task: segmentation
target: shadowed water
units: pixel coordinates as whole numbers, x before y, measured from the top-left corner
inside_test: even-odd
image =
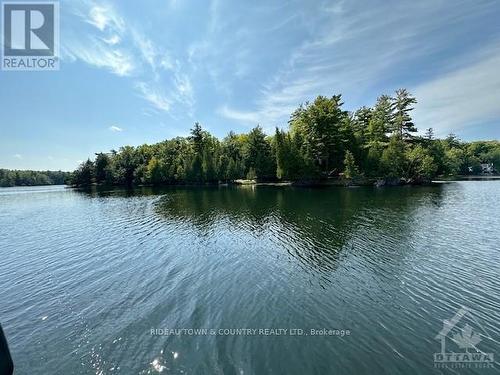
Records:
[[[500,355],[500,181],[480,182],[470,181],[433,187],[296,189],[288,187],[245,187],[141,189],[132,191],[116,190],[83,192],[62,187],[0,188],[0,319],[8,338],[18,374],[334,374],[362,374],[495,373],[499,368],[439,369],[434,367],[434,354],[442,349],[435,336],[463,305],[472,309],[474,319],[468,322],[481,333],[480,351]],[[220,329],[288,329],[285,335],[251,335],[219,334]],[[208,334],[153,335],[151,329],[208,329]],[[351,334],[342,336],[311,336],[310,329],[338,329]],[[450,339],[448,351],[465,351]],[[302,330],[303,335],[290,335],[293,328]]]

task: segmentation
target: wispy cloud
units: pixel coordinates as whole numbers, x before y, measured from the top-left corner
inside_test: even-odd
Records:
[[[166,94],[161,91],[161,89],[154,87],[150,84],[143,82],[137,82],[136,87],[143,98],[152,104],[156,109],[167,112],[170,110],[171,105],[170,100],[166,96]]]
[[[138,50],[143,59],[147,62],[153,71],[156,72],[157,66],[157,61],[159,52],[153,42],[138,31],[133,28],[131,32],[135,46]]]
[[[114,125],[113,125],[108,128],[108,129],[113,132],[122,132],[124,129]]]
[[[228,119],[233,120],[244,123],[252,124],[257,125],[259,121],[259,114],[255,112],[250,112],[239,110],[228,108],[227,106],[223,106],[217,109],[217,114],[223,117]]]
[[[169,52],[127,21],[112,5],[104,2],[98,4],[86,1],[83,5],[76,9],[75,13],[88,24],[94,26],[94,32],[90,31],[69,37],[70,42],[63,46],[63,56],[70,61],[80,60],[95,67],[107,69],[118,76],[129,76],[132,80],[132,86],[140,96],[152,105],[155,109],[165,113],[170,113],[173,102],[179,107],[183,107],[183,112],[189,115],[193,113],[194,99],[194,92],[190,76],[179,61],[173,58]]]
[[[321,0],[312,4],[293,0],[286,6],[276,2],[267,2],[236,10],[233,3],[211,0],[196,8],[204,19],[189,32],[174,38],[170,36],[177,26],[160,25],[156,16],[144,23],[134,23],[127,5],[105,1],[84,0],[74,6],[82,22],[71,32],[65,32],[67,43],[62,47],[68,59],[77,60],[128,79],[132,91],[146,102],[142,112],[147,116],[181,118],[200,116],[195,110],[211,105],[201,114],[216,111],[217,116],[247,125],[261,123],[266,130],[285,125],[291,112],[300,104],[319,95],[343,94],[347,109],[373,104],[377,95],[405,86],[413,89],[420,100],[416,112],[419,122],[439,121],[442,128],[456,126],[450,122],[470,123],[466,114],[449,116],[445,125],[443,109],[437,109],[435,116],[423,115],[421,108],[431,112],[431,102],[451,106],[445,90],[462,77],[478,76],[464,66],[451,68],[461,54],[469,54],[476,46],[471,42],[467,51],[460,49],[463,38],[469,38],[472,30],[478,35],[480,20],[495,8],[493,0],[457,0],[452,7],[448,1],[423,0],[416,2],[378,2],[376,7],[357,2]],[[173,17],[184,16],[189,4],[170,0],[163,10]],[[491,118],[497,114],[486,99],[483,118]],[[487,69],[489,74],[496,61],[492,60],[487,66],[478,65],[476,69]],[[494,78],[480,87],[489,91],[496,82]],[[433,88],[442,88],[441,98]],[[155,34],[148,30],[162,30]],[[204,96],[202,104],[197,96]],[[439,59],[439,64],[428,64]],[[77,28],[83,25],[84,32]]]
[[[62,57],[70,61],[80,60],[95,67],[107,69],[119,76],[130,76],[135,68],[133,53],[127,48],[120,45],[125,32],[125,21],[111,5],[102,3],[98,5],[92,2],[84,2],[81,6],[74,8],[73,12],[85,22],[97,29],[97,33],[91,31],[75,33],[75,30],[66,30],[66,35],[65,42],[62,47],[63,52]]]
[[[416,123],[422,127],[433,127],[437,135],[442,136],[450,132],[456,132],[466,127],[490,122],[500,117],[500,107],[499,103],[500,93],[500,76],[498,72],[500,65],[500,43],[496,43],[475,56],[477,62],[471,63],[464,67],[459,68],[445,75],[420,85],[413,89],[414,93],[419,100],[415,112]]]
[[[24,157],[20,154],[14,154],[13,157],[19,160],[22,160],[23,158]]]
[[[100,5],[94,4],[90,7],[86,21],[87,22],[102,31],[106,29],[110,29],[119,32],[123,32],[125,25],[123,18],[118,15],[118,14],[110,4],[98,4]]]
[[[80,60],[92,66],[107,69],[119,76],[127,76],[131,75],[135,67],[134,61],[131,54],[127,50],[119,48],[110,48],[102,43],[99,42],[98,38],[90,37],[85,41],[81,40],[74,40],[70,47],[66,46],[63,47],[63,57],[71,61]]]
[[[102,38],[102,39],[106,44],[111,45],[113,46],[119,44],[121,40],[120,36],[116,35],[113,35],[108,38]]]
[[[236,110],[236,106],[228,102],[217,111],[221,116],[242,122],[257,119],[266,127],[285,125],[289,115],[298,105],[319,95],[343,94],[347,103],[356,106],[374,103],[375,97],[366,103],[367,94],[378,95],[380,86],[389,87],[389,92],[400,86],[410,86],[415,78],[422,74],[422,62],[428,59],[435,59],[435,55],[467,36],[473,22],[492,10],[493,3],[485,0],[473,4],[462,1],[455,7],[449,7],[449,3],[431,1],[413,2],[388,2],[371,7],[353,2],[338,2],[335,6],[321,5],[321,9],[315,8],[309,24],[305,21],[305,29],[310,31],[301,44],[290,50],[289,56],[278,68],[273,76],[261,86],[260,93],[244,111]],[[436,64],[425,68],[425,72],[438,74],[445,61],[441,59],[441,65]],[[419,97],[423,100],[429,91],[420,90]],[[460,23],[460,28],[454,27]]]

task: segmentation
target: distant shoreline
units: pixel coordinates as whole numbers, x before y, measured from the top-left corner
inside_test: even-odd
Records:
[[[345,187],[368,186],[380,187],[387,186],[429,186],[441,183],[465,181],[489,181],[500,180],[500,175],[482,176],[457,175],[455,176],[441,176],[427,182],[415,182],[400,180],[388,180],[380,178],[369,178],[353,180],[342,179],[340,178],[335,179],[304,181],[260,181],[244,179],[240,179],[229,182],[205,183],[199,184],[187,183],[169,184],[153,185],[143,184],[127,186],[128,185],[116,185],[94,184],[86,186],[80,186],[60,183],[56,184],[21,185],[7,186],[0,186],[0,188],[29,187],[64,186],[70,188],[80,189],[84,190],[94,188],[133,188],[152,187],[156,188],[167,187],[195,187],[199,188],[208,187],[239,186],[266,186],[283,187],[287,186],[298,187]]]
[[[211,187],[224,187],[228,186],[239,187],[266,187],[303,187],[307,188],[338,187],[381,187],[410,186],[430,186],[448,182],[469,181],[479,181],[500,180],[500,175],[494,176],[459,176],[440,177],[427,182],[415,181],[406,181],[402,179],[365,178],[348,180],[339,178],[333,178],[325,180],[297,181],[260,181],[245,179],[239,179],[231,182],[203,183],[198,184],[192,183],[165,184],[155,185],[142,184],[129,186],[125,185],[116,185],[94,184],[87,186],[78,186],[66,185],[70,187],[85,190],[91,188],[128,188],[132,189],[139,188],[186,187],[198,188]]]

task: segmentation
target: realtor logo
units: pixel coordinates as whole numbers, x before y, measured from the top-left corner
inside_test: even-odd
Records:
[[[494,354],[481,351],[478,345],[485,339],[491,340],[491,338],[474,316],[471,309],[463,307],[449,320],[443,320],[443,329],[434,337],[441,342],[441,352],[434,354],[434,366],[440,368],[448,367],[457,368],[489,368],[493,367],[494,359]],[[473,329],[469,322],[474,325],[475,329]],[[447,343],[450,350],[447,350]]]
[[[2,5],[2,54],[1,69],[6,70],[59,70],[59,2],[24,2],[4,1]]]

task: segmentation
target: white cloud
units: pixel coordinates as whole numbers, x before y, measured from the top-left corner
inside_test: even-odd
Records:
[[[240,122],[257,125],[259,121],[259,113],[255,112],[250,112],[238,110],[230,108],[226,105],[221,107],[216,112],[221,116],[228,119],[233,120]]]
[[[229,103],[219,109],[219,115],[243,122],[258,120],[266,127],[285,125],[292,111],[305,101],[312,100],[318,95],[330,96],[341,92],[349,106],[371,104],[366,102],[366,94],[379,90],[382,85],[389,91],[408,84],[402,79],[412,79],[422,72],[422,64],[429,59],[433,59],[452,43],[460,42],[460,38],[468,36],[470,25],[492,10],[492,2],[479,0],[475,4],[461,2],[455,7],[449,7],[447,3],[431,1],[382,3],[376,7],[367,7],[354,2],[342,2],[333,7],[311,10],[316,14],[305,21],[308,33],[304,33],[303,42],[290,49],[289,57],[278,68],[275,73],[262,87],[260,94],[250,105],[250,110],[236,111]],[[429,71],[436,71],[456,56],[450,55],[446,58],[441,58],[440,64],[425,68]],[[488,69],[490,75],[495,62],[491,61],[487,66],[477,66],[481,69]],[[491,90],[494,83],[490,82],[482,89]],[[489,80],[485,76],[481,77],[476,73],[475,78]],[[490,108],[490,99],[483,105]]]
[[[72,61],[80,60],[95,67],[107,69],[119,76],[127,76],[131,75],[135,68],[134,54],[128,48],[124,47],[121,43],[125,33],[125,21],[110,4],[104,4],[97,5],[93,3],[84,2],[80,9],[78,6],[74,11],[83,21],[94,26],[99,31],[95,32],[91,30],[83,32],[70,29],[65,31],[66,36],[62,48],[62,58]]]
[[[500,117],[500,77],[498,73],[500,65],[500,44],[488,48],[476,57],[476,62],[455,70],[445,75],[420,85],[412,90],[419,101],[416,107],[415,114],[416,124],[421,128],[434,127],[437,136],[443,136],[450,132],[454,132],[469,126],[490,122]]]
[[[133,88],[157,110],[164,112],[170,112],[173,103],[178,104],[183,113],[192,116],[194,101],[194,93],[190,76],[185,69],[185,65],[174,59],[168,51],[157,44],[140,30],[131,25],[110,5],[106,3],[97,4],[86,1],[75,10],[76,14],[87,23],[96,28],[85,33],[79,32],[74,34],[67,32],[66,43],[63,47],[63,58],[73,61],[80,60],[95,67],[106,69],[119,76],[127,76],[132,78]]]
[[[122,132],[124,129],[114,125],[112,127],[111,125],[108,129],[113,132]]]
[[[20,154],[14,154],[13,157],[17,159],[22,160],[23,158],[24,157]]]
[[[70,44],[63,46],[63,57],[73,61],[78,59],[90,65],[100,68],[104,68],[119,76],[127,76],[131,75],[135,67],[131,54],[124,49],[116,48],[110,48],[105,44],[100,42],[95,38],[90,37],[86,40],[75,40]]]
[[[107,38],[102,38],[102,39],[106,44],[111,45],[113,46],[119,44],[121,41],[121,37],[115,34]]]
[[[187,115],[191,117],[193,116],[194,104],[195,104],[194,93],[190,77],[188,75],[181,72],[180,69],[177,69],[174,74],[174,84],[173,97],[176,102],[183,104],[186,110]]]
[[[86,22],[87,22],[102,31],[109,29],[121,32],[124,30],[125,21],[115,12],[115,10],[108,4],[104,5],[94,5],[90,8]]]
[[[132,29],[132,36],[134,43],[136,47],[139,51],[142,57],[150,66],[155,72],[157,67],[156,62],[158,52],[156,47],[151,40],[147,38],[136,30]]]
[[[166,96],[160,89],[153,86],[144,82],[136,82],[136,87],[140,93],[142,97],[153,105],[156,109],[167,112],[170,110],[171,105],[170,101]]]

